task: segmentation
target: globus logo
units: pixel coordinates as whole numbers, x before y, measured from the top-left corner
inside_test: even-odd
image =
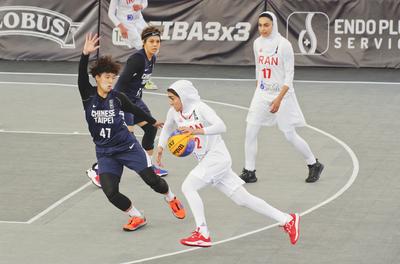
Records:
[[[82,25],[84,23],[79,23],[73,22],[70,18],[63,14],[50,10],[42,8],[29,6],[4,6],[0,8],[0,36],[18,35],[31,36],[37,37],[50,40],[60,44],[61,48],[67,48],[65,49],[75,48],[75,41],[74,37],[76,33]]]
[[[329,18],[326,13],[320,12],[294,12],[287,17],[287,23],[286,38],[290,37],[289,36],[289,31],[292,30],[298,32],[297,45],[293,45],[294,53],[296,55],[321,55],[328,51],[329,45]]]

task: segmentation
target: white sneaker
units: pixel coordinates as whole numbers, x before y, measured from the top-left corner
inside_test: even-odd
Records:
[[[158,89],[157,85],[156,85],[151,81],[149,81],[151,80],[147,81],[144,87],[146,90],[156,90]]]
[[[86,169],[86,173],[88,177],[89,177],[93,184],[100,188],[101,188],[101,186],[99,176],[96,171],[91,168],[87,170]]]

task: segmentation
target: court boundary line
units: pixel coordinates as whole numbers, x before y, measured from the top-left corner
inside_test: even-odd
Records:
[[[293,80],[294,83],[319,83],[342,84],[369,84],[374,85],[378,84],[389,85],[400,85],[400,82],[387,82],[365,81],[351,81],[341,80],[337,81],[321,80],[320,81],[316,80]],[[197,78],[193,77],[178,77],[152,76],[152,79],[156,79],[175,80],[179,79],[194,80],[217,81],[236,81],[240,82],[241,81],[246,82],[251,81],[255,81],[255,79],[248,79],[242,78],[244,79],[226,78],[207,78],[201,77]],[[77,77],[79,74],[72,74],[50,73],[45,73],[23,72],[0,72],[0,75],[34,75],[57,76],[64,76]],[[76,84],[72,86],[77,86]]]
[[[351,176],[344,186],[333,195],[327,199],[310,208],[305,211],[300,213],[301,216],[308,214],[340,197],[346,190],[350,188],[358,176],[359,168],[359,162],[357,157],[354,152],[346,143],[329,133],[310,125],[305,126],[326,136],[335,141],[344,148],[351,158],[353,165],[353,170]],[[27,225],[32,223],[52,210],[91,184],[90,181],[76,190],[65,196],[26,222]],[[131,261],[119,263],[120,264],[129,264],[140,263],[180,254],[202,249],[198,247],[196,248],[191,248],[154,256]],[[213,246],[235,240],[278,226],[278,223],[267,226],[225,239],[213,242]],[[240,106],[232,104],[219,102],[210,100],[202,100],[206,102],[228,106],[244,110],[249,109],[246,107]],[[165,94],[150,92],[147,93],[160,96],[166,96]],[[4,223],[6,221],[0,221],[0,223]],[[13,222],[17,224],[22,222]]]

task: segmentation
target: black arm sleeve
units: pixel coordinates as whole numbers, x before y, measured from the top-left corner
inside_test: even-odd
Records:
[[[92,93],[93,93],[94,87],[90,84],[88,75],[87,70],[88,65],[89,55],[85,55],[82,53],[79,65],[78,80],[78,84],[79,90],[82,100],[83,101],[87,100]]]
[[[140,118],[146,121],[150,124],[152,124],[152,125],[156,123],[156,120],[151,116],[146,113],[140,108],[132,103],[125,94],[117,92],[117,97],[121,102],[121,110],[123,110],[125,112],[131,113],[139,118]]]
[[[130,89],[129,88],[129,84],[132,77],[137,76],[136,78],[140,78],[143,74],[144,69],[145,65],[145,61],[143,57],[138,54],[135,54],[129,58],[118,80],[118,87],[120,87],[119,91],[124,92],[125,92]]]

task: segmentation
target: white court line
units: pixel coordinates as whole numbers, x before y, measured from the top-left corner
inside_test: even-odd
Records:
[[[30,224],[37,220],[51,211],[57,207],[65,201],[69,199],[84,189],[92,184],[91,182],[88,182],[76,190],[72,192],[60,199],[44,210],[27,221],[26,222],[16,221],[0,221],[0,223],[15,224]]]
[[[371,84],[377,85],[375,84],[394,85],[400,85],[400,82],[389,82],[367,81],[346,81],[342,80],[336,81],[328,81],[320,80],[322,81],[312,80],[294,80],[295,83],[316,83],[339,84]],[[183,77],[165,77],[159,76],[161,77],[152,76],[152,79],[179,80],[179,79],[194,80],[217,81],[241,81],[246,82],[251,81],[255,81],[255,79],[248,79],[242,78],[244,79],[222,78],[205,78]],[[49,73],[44,73],[22,72],[0,72],[0,75],[32,75],[55,76],[66,76],[77,77],[79,74],[71,74]],[[11,82],[0,82],[1,83],[13,83]],[[57,83],[53,85],[63,85]],[[78,86],[76,85],[70,85],[73,86]],[[46,83],[41,83],[44,84]]]
[[[342,194],[353,184],[356,179],[358,175],[359,169],[359,162],[357,157],[350,147],[345,143],[339,139],[332,135],[324,131],[309,125],[306,125],[306,127],[310,128],[330,138],[338,143],[347,151],[352,161],[353,165],[353,170],[351,175],[349,179],[343,187],[332,196],[318,204],[310,208],[305,211],[300,213],[301,216],[304,216],[334,200]],[[198,247],[196,248],[192,248],[159,255],[151,257],[120,263],[118,264],[129,264],[140,263],[153,260],[185,253],[191,251],[197,250],[201,250],[202,248]],[[225,243],[258,233],[266,230],[270,229],[279,225],[279,223],[275,223],[270,225],[235,236],[219,241],[213,242],[213,245],[216,245]],[[242,107],[239,108],[242,109]]]
[[[354,182],[357,177],[359,170],[359,163],[357,157],[350,147],[345,143],[331,134],[309,125],[305,126],[316,131],[330,138],[340,144],[348,153],[351,158],[353,165],[353,169],[352,174],[346,184],[337,192],[332,196],[318,204],[308,209],[300,214],[302,216],[306,215],[319,208],[336,199],[348,189]],[[129,264],[140,263],[161,258],[185,253],[190,251],[199,250],[202,248],[188,248],[190,249],[181,250],[173,252],[150,257],[121,263],[119,264]],[[77,190],[58,201],[35,217],[30,219],[27,223],[31,220],[30,224],[31,223],[51,210],[55,208],[63,202],[71,197],[92,183],[89,182]],[[254,234],[274,227],[278,225],[277,223],[259,229],[248,232],[219,241],[213,242],[213,245],[221,244]],[[246,107],[230,104],[207,100],[203,100],[206,102],[233,107],[244,110],[248,110],[248,108]],[[148,92],[151,94],[162,96],[165,96],[165,94],[155,93]]]
[[[33,134],[52,135],[82,135],[86,136],[91,134],[90,133],[74,132],[60,132],[42,131],[26,131],[8,130],[0,129],[0,133],[4,133],[21,134]]]
[[[14,82],[4,81],[0,81],[0,84],[9,84],[16,85],[14,84],[27,85],[36,85],[41,86],[45,85],[58,86],[72,87],[76,87],[77,89],[78,85],[76,84],[72,84],[54,83],[49,83],[45,82],[41,83],[33,82]]]
[[[32,223],[38,219],[45,215],[49,212],[57,207],[65,201],[69,199],[79,192],[92,184],[91,182],[88,182],[82,186],[81,187],[65,196],[38,214],[27,221],[27,224],[31,224]]]

